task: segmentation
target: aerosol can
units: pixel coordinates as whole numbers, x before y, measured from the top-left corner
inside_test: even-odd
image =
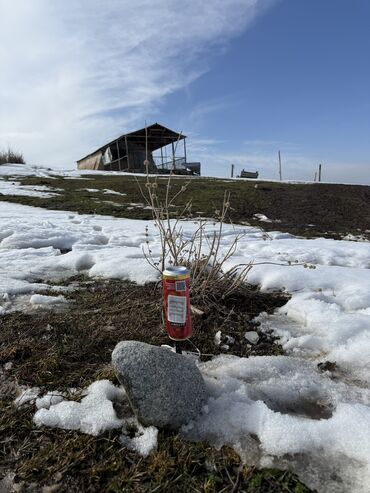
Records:
[[[189,271],[186,267],[178,266],[173,266],[164,270],[162,274],[164,299],[164,304],[166,328],[169,338],[175,341],[182,341],[188,339],[192,333],[192,326],[190,312],[190,275]]]

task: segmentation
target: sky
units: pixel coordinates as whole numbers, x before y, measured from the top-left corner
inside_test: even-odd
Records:
[[[23,153],[28,163],[62,169],[75,168],[75,161],[123,133],[157,122],[188,135],[188,159],[202,162],[203,175],[229,176],[232,162],[238,172],[242,169],[259,172],[262,179],[279,179],[277,151],[281,150],[283,179],[296,180],[313,180],[318,164],[322,163],[322,180],[370,185],[370,0],[210,0],[204,3],[197,0],[104,0],[65,0],[60,2],[47,0],[0,0],[0,149],[10,146]]]

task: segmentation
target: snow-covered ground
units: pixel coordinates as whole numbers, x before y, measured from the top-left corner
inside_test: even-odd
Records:
[[[285,233],[271,232],[268,240],[261,230],[251,227],[225,225],[220,247],[226,252],[235,233],[242,233],[235,256],[228,261],[228,266],[253,261],[255,265],[249,274],[249,282],[260,285],[262,290],[282,289],[292,294],[289,302],[270,317],[263,313],[259,318],[262,328],[272,329],[280,336],[288,356],[239,358],[231,356],[222,356],[200,366],[207,382],[211,397],[201,417],[182,431],[189,438],[209,441],[218,447],[224,444],[232,445],[245,460],[264,465],[292,466],[311,485],[322,491],[370,491],[370,243],[324,239],[306,240]],[[43,280],[55,278],[64,278],[82,272],[91,277],[120,278],[143,283],[157,279],[157,273],[143,258],[142,250],[146,245],[145,226],[149,227],[149,242],[154,256],[159,254],[160,244],[156,229],[152,222],[97,216],[80,215],[0,202],[0,314],[15,308],[21,298],[23,307],[62,302],[64,298],[44,299],[34,295],[45,287]],[[54,403],[35,417],[36,423],[60,425],[57,406],[68,408],[67,403]],[[81,411],[96,432],[89,410],[94,397],[74,405],[74,428],[87,432],[88,428],[78,425]],[[338,365],[334,375],[317,370],[317,363],[330,360]],[[156,430],[143,430],[137,438],[145,451],[145,436],[153,442]],[[104,405],[111,410],[110,395],[118,393],[102,389],[91,395],[104,395]],[[191,221],[183,224],[185,234],[190,234],[197,227]]]

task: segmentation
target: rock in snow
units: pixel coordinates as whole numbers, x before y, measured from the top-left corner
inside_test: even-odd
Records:
[[[259,340],[259,336],[257,332],[253,331],[249,331],[245,333],[245,339],[252,344],[257,344],[257,343]]]
[[[174,353],[160,347],[153,346],[142,342],[132,341],[121,341],[115,348],[112,354],[112,362],[119,379],[125,388],[133,409],[142,424],[147,426],[151,425],[162,428],[177,429],[198,416],[207,397],[205,385],[202,375],[193,362],[182,355]]]

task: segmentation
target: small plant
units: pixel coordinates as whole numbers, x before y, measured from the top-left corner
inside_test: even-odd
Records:
[[[147,204],[151,208],[155,226],[158,230],[161,244],[160,259],[153,257],[150,245],[148,228],[146,228],[147,248],[143,250],[144,256],[151,266],[161,273],[167,265],[183,265],[190,269],[191,275],[191,295],[194,302],[219,298],[219,293],[222,292],[224,299],[245,283],[248,274],[252,267],[251,263],[237,265],[229,270],[225,269],[227,261],[235,254],[241,235],[236,233],[226,251],[222,252],[221,246],[225,221],[227,220],[230,207],[230,194],[225,192],[221,206],[215,213],[216,220],[212,221],[200,217],[194,221],[191,214],[192,204],[191,200],[187,201],[182,207],[177,204],[178,199],[185,193],[190,182],[186,182],[177,191],[173,191],[173,174],[170,174],[164,186],[159,186],[157,177],[151,177],[147,172],[146,176],[145,189],[137,182],[143,197]],[[189,223],[191,219],[195,227],[192,233],[184,232],[183,226],[185,221]]]
[[[14,151],[9,147],[8,150],[4,151],[0,151],[0,165],[11,163],[16,164],[25,164],[25,161],[22,153]]]

